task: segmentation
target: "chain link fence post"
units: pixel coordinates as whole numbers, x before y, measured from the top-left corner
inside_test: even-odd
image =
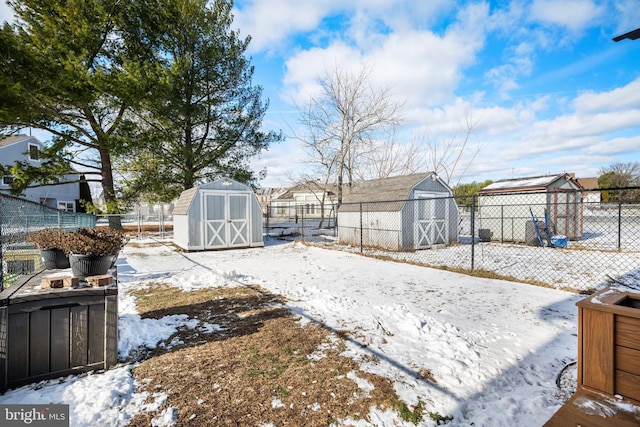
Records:
[[[622,243],[621,245],[622,239],[622,203],[618,203],[618,238],[617,247],[618,251],[621,251]]]
[[[300,205],[300,209],[301,213],[300,215],[301,227],[301,238],[303,243],[305,242],[304,227],[304,221],[305,205]]]
[[[471,199],[471,212],[470,225],[471,231],[470,229],[471,239],[471,271],[474,271],[475,261],[475,213],[476,197],[474,194]]]
[[[359,205],[359,217],[360,237],[360,251],[362,254],[363,250],[363,205],[362,201]]]

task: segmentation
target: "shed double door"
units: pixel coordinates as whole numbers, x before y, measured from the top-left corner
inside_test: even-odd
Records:
[[[449,234],[448,223],[448,213],[449,194],[445,193],[416,191],[415,196],[415,216],[416,220],[414,236],[416,249],[423,249],[428,248],[435,244],[442,244],[447,242]]]
[[[230,193],[210,191],[203,191],[201,194],[202,199],[203,239],[205,249],[217,249],[244,246],[248,246],[250,236],[249,193]]]

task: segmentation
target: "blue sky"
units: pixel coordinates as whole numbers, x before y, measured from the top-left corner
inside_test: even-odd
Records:
[[[478,151],[461,181],[466,182],[574,171],[578,177],[598,176],[600,169],[616,162],[640,161],[640,40],[613,42],[613,37],[640,27],[640,0],[603,1],[579,0],[490,1],[405,0],[235,0],[233,25],[252,37],[249,52],[256,70],[253,83],[263,86],[263,96],[271,102],[263,127],[291,135],[298,125],[299,116],[295,104],[302,105],[315,88],[319,75],[336,64],[347,70],[356,70],[364,64],[372,68],[372,82],[382,87],[391,85],[398,101],[404,103],[399,143],[407,144],[425,139],[425,134],[442,140],[451,139],[454,126],[470,114],[479,123],[472,135],[468,156]],[[255,169],[268,169],[263,186],[291,185],[291,178],[306,168],[303,151],[291,136],[252,162]],[[8,7],[0,5],[0,18],[8,18]]]
[[[473,148],[467,154],[478,153],[461,181],[466,182],[574,171],[580,177],[598,176],[600,169],[616,162],[640,161],[640,40],[613,42],[613,37],[640,27],[640,0],[606,1],[574,0],[496,1],[491,2],[436,0],[421,2],[413,0],[313,0],[240,0],[235,2],[235,23],[243,34],[252,35],[250,51],[256,70],[255,83],[262,85],[271,105],[264,126],[291,134],[300,119],[294,104],[303,105],[323,70],[336,64],[348,70],[367,64],[373,68],[373,78],[379,85],[392,85],[399,100],[404,103],[402,142],[420,141],[427,133],[442,139],[451,138],[453,126],[470,113],[479,123],[472,135]],[[288,177],[304,166],[300,146],[290,137],[257,160],[254,166],[267,168],[266,186],[289,184]]]

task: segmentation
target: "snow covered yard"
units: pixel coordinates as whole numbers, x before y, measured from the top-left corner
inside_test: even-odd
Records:
[[[413,408],[422,403],[426,409],[453,419],[446,425],[494,426],[499,425],[540,426],[560,407],[571,391],[557,388],[556,379],[564,367],[576,359],[577,311],[575,304],[582,296],[567,292],[524,284],[478,278],[412,265],[368,258],[349,253],[272,240],[268,240],[265,248],[212,252],[182,253],[174,251],[170,246],[140,244],[127,246],[118,260],[120,283],[120,354],[122,358],[133,356],[141,346],[154,347],[159,340],[167,338],[181,325],[215,331],[216,325],[205,325],[184,315],[167,316],[160,319],[140,318],[130,291],[158,282],[188,290],[216,287],[233,287],[257,284],[275,294],[286,297],[288,308],[305,322],[317,322],[334,331],[348,331],[346,354],[360,361],[360,369],[391,379],[400,398]],[[69,403],[72,425],[126,425],[137,412],[155,412],[167,399],[166,390],[142,391],[131,375],[131,364],[124,364],[105,373],[54,380],[13,390],[0,397],[0,403]],[[358,425],[413,425],[401,420],[397,412],[371,409],[370,423],[360,421]],[[154,425],[173,425],[176,414],[173,408],[165,408],[154,415]],[[437,422],[425,416],[419,425],[435,426]],[[432,375],[433,381],[424,380],[424,371]]]

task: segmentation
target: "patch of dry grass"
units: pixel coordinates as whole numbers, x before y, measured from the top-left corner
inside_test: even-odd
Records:
[[[225,329],[214,333],[185,328],[169,339],[179,338],[184,343],[168,350],[160,348],[133,370],[134,374],[142,388],[137,391],[164,392],[169,396],[163,407],[177,407],[178,426],[255,426],[269,423],[280,426],[326,426],[339,419],[367,417],[370,407],[399,409],[407,406],[397,398],[391,380],[359,370],[358,362],[341,355],[345,341],[320,325],[312,323],[302,327],[297,318],[284,308],[282,298],[256,287],[221,288],[187,292],[161,284],[134,292],[141,316],[157,318],[172,314],[186,314],[203,322],[218,325]],[[130,426],[149,426],[156,413],[142,413],[133,418]],[[353,373],[373,386],[372,391],[362,391],[349,376]]]

